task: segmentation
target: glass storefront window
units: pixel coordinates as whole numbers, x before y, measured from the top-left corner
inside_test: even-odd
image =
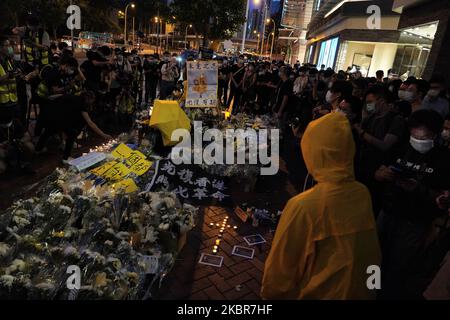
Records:
[[[318,68],[322,65],[325,65],[325,68],[333,68],[334,66],[339,40],[338,36],[325,41],[321,43],[320,48],[319,56],[317,64]]]

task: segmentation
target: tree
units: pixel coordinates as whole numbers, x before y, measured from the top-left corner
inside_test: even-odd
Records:
[[[171,6],[172,13],[176,18],[178,22],[187,25],[192,24],[195,31],[203,36],[203,45],[207,46],[210,40],[217,40],[230,39],[240,28],[245,21],[245,0],[174,0]]]

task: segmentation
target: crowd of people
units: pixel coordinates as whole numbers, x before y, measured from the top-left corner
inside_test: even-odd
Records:
[[[448,215],[450,182],[450,121],[449,112],[450,88],[444,76],[436,75],[427,81],[413,77],[401,80],[393,70],[376,72],[376,77],[363,77],[361,72],[339,71],[307,64],[288,65],[280,61],[247,61],[244,56],[220,59],[218,97],[221,105],[231,109],[232,113],[271,114],[278,119],[283,138],[282,155],[295,185],[314,191],[290,201],[283,217],[268,261],[263,286],[263,295],[268,298],[344,298],[367,297],[355,289],[357,285],[348,284],[356,279],[348,274],[332,279],[347,258],[355,263],[377,262],[377,229],[382,258],[382,298],[419,297],[448,247],[448,241],[440,242],[438,237],[430,237],[436,219]],[[29,163],[35,153],[45,153],[50,140],[63,142],[63,162],[69,161],[80,134],[86,134],[88,128],[104,139],[111,139],[111,135],[127,131],[132,127],[137,112],[153,104],[154,99],[174,99],[182,82],[183,72],[175,56],[169,53],[140,56],[135,49],[101,47],[87,52],[82,64],[64,43],[51,43],[48,36],[36,20],[31,19],[26,26],[12,31],[21,38],[21,52],[17,52],[7,36],[0,39],[0,174],[12,168],[19,172],[32,173]],[[307,254],[315,255],[331,254],[333,250],[344,255],[335,257],[333,270],[327,269],[325,255],[320,258],[324,265],[311,264]],[[297,216],[301,210],[323,214],[320,223],[307,215]],[[322,230],[311,243],[306,240],[312,230]],[[38,115],[32,133],[29,119],[33,112]],[[299,243],[309,243],[304,252],[295,247]],[[345,192],[329,187],[336,184],[344,186]],[[286,224],[290,210],[297,215]],[[371,257],[364,260],[364,254],[355,250],[366,251]],[[291,252],[289,257],[279,252]]]
[[[224,60],[220,73],[222,80],[219,92],[222,103],[233,107],[233,112],[270,113],[279,119],[280,128],[283,132],[282,155],[289,169],[290,178],[306,192],[291,200],[285,209],[267,262],[262,294],[267,298],[366,298],[371,297],[360,290],[367,285],[359,276],[363,272],[362,265],[382,265],[382,289],[378,296],[383,299],[421,298],[443,258],[450,248],[448,228],[450,177],[449,101],[450,91],[445,78],[437,74],[428,81],[411,77],[403,81],[390,69],[387,78],[380,69],[373,78],[363,77],[360,72],[335,71],[310,65],[287,65],[282,62],[261,62],[245,64],[241,57],[231,68],[228,61]],[[229,78],[230,96],[224,97]],[[345,127],[335,126],[345,118]],[[339,184],[341,188],[334,189],[328,184]],[[370,192],[366,194],[360,188],[361,184]],[[440,221],[440,229],[435,227],[436,221]],[[355,180],[359,185],[348,184]],[[381,251],[378,256],[378,240]]]
[[[34,173],[30,165],[33,155],[47,152],[50,140],[50,146],[60,145],[63,152],[63,162],[68,163],[79,138],[86,137],[89,129],[104,139],[111,139],[110,135],[128,131],[133,127],[136,112],[152,104],[156,98],[163,99],[172,98],[181,76],[181,70],[175,56],[166,51],[161,57],[157,54],[141,56],[136,49],[118,48],[112,49],[107,46],[101,46],[76,57],[74,51],[64,42],[57,43],[51,42],[48,34],[36,18],[30,17],[26,26],[14,28],[10,35],[3,35],[0,39],[0,128],[0,174],[8,170],[15,170],[19,173],[30,174]]]

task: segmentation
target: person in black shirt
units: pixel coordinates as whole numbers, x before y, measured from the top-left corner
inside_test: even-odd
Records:
[[[143,68],[145,77],[145,103],[153,104],[153,103],[156,98],[157,88],[159,77],[160,72],[158,62],[153,54],[145,57]]]
[[[243,57],[239,57],[238,63],[231,68],[231,80],[230,95],[228,98],[227,106],[229,107],[234,97],[234,101],[232,109],[233,114],[237,114],[240,110],[240,106],[242,94],[242,84],[245,72],[245,67]]]
[[[111,136],[104,133],[91,119],[88,112],[91,110],[96,98],[93,92],[88,91],[79,96],[70,95],[62,97],[60,100],[60,105],[52,105],[51,115],[50,124],[40,138],[36,147],[36,151],[39,152],[43,150],[47,141],[52,135],[63,132],[66,136],[65,146],[63,158],[64,164],[68,161],[72,151],[73,145],[84,126],[86,125],[98,135],[107,140],[112,140]]]
[[[228,63],[228,59],[224,58],[222,62],[222,64],[219,68],[218,94],[219,102],[222,104],[226,104],[228,100],[228,94],[229,84],[231,76],[231,71],[230,67]]]
[[[279,75],[281,80],[277,88],[276,101],[274,106],[273,111],[277,116],[281,123],[286,124],[287,115],[290,111],[290,104],[291,98],[293,94],[293,84],[289,78],[288,70],[285,66],[280,69]],[[284,128],[283,124],[280,128]]]
[[[375,216],[378,215],[380,208],[380,195],[379,184],[373,179],[375,171],[385,162],[391,160],[395,150],[402,142],[406,133],[406,124],[404,118],[397,114],[392,109],[387,91],[384,87],[376,86],[368,90],[366,97],[366,105],[363,111],[363,119],[360,125],[355,123],[354,127],[360,137],[361,143],[359,158],[361,164],[360,180],[368,187],[371,192]]]
[[[410,143],[405,146],[393,160],[380,167],[375,176],[376,180],[383,184],[383,209],[377,221],[383,256],[382,277],[383,298],[420,298],[427,285],[421,282],[417,275],[422,273],[422,263],[426,263],[423,254],[426,254],[425,240],[432,228],[432,223],[436,218],[446,215],[446,211],[440,208],[436,200],[442,193],[450,189],[450,150],[438,145],[438,138],[443,126],[443,118],[433,110],[421,110],[412,114],[409,121],[410,133]]]

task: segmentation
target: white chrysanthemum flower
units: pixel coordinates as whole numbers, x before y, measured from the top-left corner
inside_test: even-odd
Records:
[[[155,243],[157,240],[158,232],[152,227],[150,227],[146,229],[146,233],[145,235],[144,242]]]
[[[72,210],[70,207],[62,205],[61,206],[60,204],[59,209],[62,211],[67,214],[69,214],[73,211]]]
[[[165,202],[167,208],[174,208],[176,206],[176,202],[173,198],[169,197],[165,197],[167,198],[164,198],[164,202]]]
[[[16,279],[14,276],[8,275],[4,275],[0,277],[0,283],[1,283],[5,286],[9,288],[11,288],[13,284]]]
[[[9,255],[11,248],[8,244],[1,242],[0,245],[0,257],[5,257]]]
[[[170,227],[169,223],[164,223],[160,224],[158,228],[161,230],[166,231],[170,228]]]
[[[18,209],[14,211],[14,215],[17,216],[24,217],[28,216],[28,211],[24,209]]]
[[[74,247],[69,245],[70,246],[67,246],[64,250],[64,256],[68,257],[71,256],[75,256],[75,257],[79,255],[78,250],[78,249]]]
[[[114,243],[112,241],[108,240],[106,241],[105,241],[104,245],[107,246],[112,247]]]
[[[21,228],[22,228],[30,224],[30,221],[26,219],[19,216],[14,216],[12,219],[17,226]]]
[[[18,271],[20,272],[24,270],[26,265],[24,261],[19,259],[15,259],[10,266],[5,269],[5,274],[10,275],[10,274],[15,272]]]

